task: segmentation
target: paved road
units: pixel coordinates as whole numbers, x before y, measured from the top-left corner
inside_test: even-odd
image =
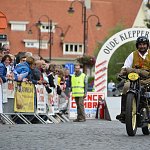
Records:
[[[150,136],[146,136],[142,135],[141,129],[138,129],[137,135],[133,137],[128,137],[126,133],[124,125],[117,121],[112,121],[92,120],[88,120],[85,122],[80,123],[68,122],[70,123],[51,124],[41,125],[43,124],[23,125],[0,125],[0,150],[104,150],[148,150],[150,147]]]

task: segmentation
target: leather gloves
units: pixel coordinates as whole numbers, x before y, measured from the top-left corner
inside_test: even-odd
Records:
[[[120,72],[117,77],[118,78],[120,76],[126,75],[132,72],[138,73],[141,77],[148,77],[150,74],[150,72],[147,71],[142,69],[128,68],[122,68]]]

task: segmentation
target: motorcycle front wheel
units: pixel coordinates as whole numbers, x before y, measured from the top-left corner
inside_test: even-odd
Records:
[[[137,111],[136,99],[134,93],[129,93],[127,94],[126,105],[126,115],[125,119],[126,127],[127,134],[130,136],[134,136],[136,134],[137,128],[137,122],[136,118],[137,120],[136,109]]]

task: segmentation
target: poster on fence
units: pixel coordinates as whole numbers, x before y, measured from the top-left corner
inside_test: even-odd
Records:
[[[36,89],[37,97],[37,108],[36,112],[39,113],[46,113],[46,98],[45,94],[46,96],[46,91],[44,85],[35,85]]]
[[[44,85],[35,85],[36,89],[37,97],[37,110],[36,112],[41,114],[43,113],[47,113],[49,115],[54,115],[55,113],[54,109],[55,105],[54,107],[55,98],[54,89],[52,87],[48,87],[50,88],[52,92],[51,93],[47,93],[47,92]]]
[[[7,103],[8,102],[8,98],[14,98],[15,90],[15,83],[17,83],[13,81],[9,81],[7,82],[2,84],[2,94],[3,92],[2,97],[3,97],[2,100],[3,98],[3,103]]]
[[[17,86],[15,94],[14,109],[15,112],[34,112],[34,86],[35,85],[31,84],[24,82],[20,82],[22,83],[17,82]]]
[[[7,98],[14,98],[15,92],[15,86],[16,82],[12,81],[8,81],[7,84],[8,84],[7,87],[7,96],[8,94]]]
[[[51,88],[52,92],[48,94],[47,92],[47,104],[48,112],[47,110],[48,115],[54,115],[55,114],[54,109],[54,98],[55,100],[54,92],[54,88]]]
[[[50,93],[48,93],[46,94],[47,98],[47,108],[48,110],[47,111],[48,115],[54,115],[54,114],[59,112],[59,97],[57,93],[56,94],[56,89],[55,88],[51,88],[52,92]]]
[[[98,99],[101,97],[103,100],[104,98],[104,93],[96,92],[87,92],[87,96],[84,101],[84,105],[85,111],[86,119],[95,119],[96,111],[98,103]],[[77,117],[77,111],[75,99],[71,96],[70,95],[69,108],[69,119],[73,119]]]
[[[8,102],[7,95],[8,97],[7,92],[8,83],[6,82],[7,83],[3,83],[2,86],[2,95],[3,103],[7,103]]]

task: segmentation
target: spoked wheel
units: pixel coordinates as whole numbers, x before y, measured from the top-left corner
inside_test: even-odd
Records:
[[[150,133],[150,124],[148,124],[148,125],[142,128],[142,131],[144,135],[149,135]]]
[[[136,134],[137,128],[137,123],[136,118],[137,120],[136,110],[137,108],[135,96],[133,93],[129,93],[127,94],[126,107],[126,120],[125,118],[126,126],[126,130],[128,135],[130,136],[134,136]]]

